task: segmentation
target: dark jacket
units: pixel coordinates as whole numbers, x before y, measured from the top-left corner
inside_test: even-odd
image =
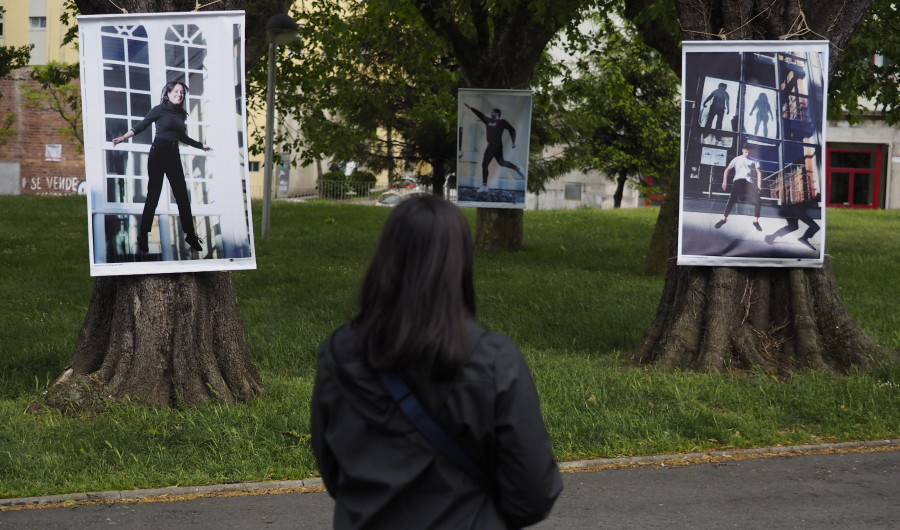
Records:
[[[149,127],[151,123],[156,122],[156,134],[155,139],[176,142],[181,142],[199,149],[203,149],[203,144],[187,136],[185,121],[186,117],[179,106],[174,105],[167,101],[152,108],[142,121],[135,125],[132,130],[137,134]]]
[[[472,320],[466,326],[470,355],[459,374],[451,382],[435,382],[403,373],[404,379],[429,413],[495,481],[499,493],[494,497],[443,456],[439,454],[399,409],[377,375],[354,347],[355,335],[350,325],[341,327],[321,344],[311,411],[311,441],[323,481],[335,501],[334,527],[338,529],[363,528],[417,529],[494,529],[529,525],[546,518],[563,485],[553,457],[533,380],[521,352],[508,337],[487,332]]]

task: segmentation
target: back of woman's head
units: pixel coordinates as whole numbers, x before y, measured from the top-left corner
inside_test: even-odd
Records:
[[[465,347],[464,321],[475,314],[472,241],[468,222],[459,208],[441,198],[430,195],[416,195],[400,202],[388,216],[360,292],[360,312],[353,321],[358,333],[360,347],[373,367],[379,369],[401,370],[411,366],[431,367],[434,378],[452,377],[464,360]]]

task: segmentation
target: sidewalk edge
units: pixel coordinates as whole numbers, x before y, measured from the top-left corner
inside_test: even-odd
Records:
[[[52,507],[72,503],[129,501],[155,499],[162,501],[185,496],[194,497],[225,493],[252,494],[256,492],[286,493],[290,491],[323,491],[323,483],[319,477],[300,480],[237,483],[202,486],[193,486],[64,494],[47,496],[0,499],[0,511],[33,507]],[[583,460],[558,463],[561,471],[571,473],[593,470],[604,467],[622,467],[679,460],[716,459],[747,455],[756,455],[760,457],[784,455],[791,453],[804,453],[867,448],[882,448],[894,446],[900,451],[900,439],[886,439],[884,440],[835,443],[812,445],[784,446],[675,454]]]

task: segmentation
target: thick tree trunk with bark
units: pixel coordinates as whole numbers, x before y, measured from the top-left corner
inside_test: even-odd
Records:
[[[769,268],[682,267],[670,260],[663,294],[654,320],[632,355],[638,361],[671,368],[711,371],[756,367],[776,372],[787,372],[797,369],[831,370],[844,372],[853,367],[865,370],[873,367],[880,360],[898,359],[896,353],[875,343],[856,323],[841,302],[831,266],[830,258],[826,258],[823,269]]]
[[[850,316],[840,299],[829,256],[822,268],[741,268],[676,266],[676,238],[672,236],[664,290],[656,316],[632,356],[638,361],[672,368],[720,371],[735,367],[759,367],[777,372],[804,369],[845,371],[853,367],[868,370],[880,359],[898,359],[898,354],[875,343]],[[830,64],[833,70],[839,51],[850,38],[869,2],[775,0],[764,2],[675,0],[685,40],[810,38],[829,39],[833,44]],[[671,190],[666,200],[675,213],[668,228],[674,235],[677,224],[677,193]]]
[[[519,209],[478,208],[476,215],[476,236],[474,244],[476,248],[487,251],[510,250],[520,249],[524,247],[523,234],[523,211]]]
[[[93,295],[74,351],[62,374],[52,384],[43,398],[31,407],[83,408],[100,409],[109,400],[127,399],[153,406],[168,406],[178,403],[197,404],[210,400],[228,403],[248,400],[262,393],[261,381],[244,334],[244,327],[230,273],[224,272],[102,277],[95,280]],[[239,10],[244,8],[244,0],[222,0],[218,2],[198,2],[194,0],[75,0],[81,14],[195,11],[202,4],[202,10]],[[247,63],[253,63],[266,49],[265,23],[271,15],[286,12],[291,0],[247,0]]]
[[[228,403],[248,400],[262,393],[261,381],[251,355],[230,274],[226,272],[209,272],[164,275],[101,277],[95,281],[94,292],[74,351],[62,374],[51,386],[43,403],[54,407],[101,408],[106,400],[127,399],[153,406],[166,406],[178,403],[199,404],[209,400]]]

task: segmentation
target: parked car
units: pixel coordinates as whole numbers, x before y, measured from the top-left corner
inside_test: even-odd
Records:
[[[375,202],[375,206],[386,206],[390,207],[394,206],[400,202],[405,196],[395,192],[389,191],[380,196]]]
[[[385,206],[392,207],[394,206],[403,200],[413,195],[419,194],[420,192],[412,190],[402,190],[400,191],[388,191],[382,194],[375,202],[375,206]]]
[[[404,177],[394,183],[391,187],[391,189],[408,190],[414,190],[418,189],[418,184],[415,179],[408,177]]]

